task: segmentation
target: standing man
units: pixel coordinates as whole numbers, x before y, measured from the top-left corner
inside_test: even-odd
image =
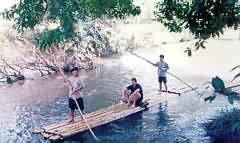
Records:
[[[166,92],[167,90],[168,92],[167,81],[167,71],[169,70],[169,66],[168,65],[164,60],[164,55],[160,55],[160,61],[155,64],[156,67],[157,65],[158,69],[158,73],[159,89],[161,94],[162,88],[162,84],[164,84]]]
[[[137,79],[136,78],[132,78],[131,80],[132,84],[126,87],[123,92],[122,99],[123,102],[128,104],[128,106],[130,106],[135,107],[140,106],[141,103],[143,99],[143,91],[141,85],[137,83]]]
[[[75,98],[79,106],[81,111],[85,110],[84,109],[84,104],[81,92],[84,87],[84,83],[82,81],[79,76],[79,71],[78,67],[74,67],[71,71],[72,75],[70,78],[66,78],[68,77],[64,76],[64,82],[68,85],[69,91],[69,102],[70,114],[70,118],[69,122],[73,122],[74,120],[74,112],[76,108],[77,110],[77,105],[75,101]]]
[[[72,69],[77,66],[77,60],[74,53],[74,50],[70,49],[66,50],[64,58],[64,68],[63,66],[64,72],[68,73],[71,72]]]

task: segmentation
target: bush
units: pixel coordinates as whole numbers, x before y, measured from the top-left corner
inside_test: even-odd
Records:
[[[230,143],[239,143],[240,141],[240,109],[234,108],[234,109],[222,111],[220,115],[213,119],[212,119],[208,122],[203,124],[204,128],[206,132],[206,135],[210,137],[213,142]]]

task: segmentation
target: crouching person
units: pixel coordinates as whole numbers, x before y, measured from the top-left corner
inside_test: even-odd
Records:
[[[124,89],[122,97],[122,101],[130,106],[135,107],[140,106],[141,102],[142,104],[143,96],[143,91],[141,85],[137,83],[137,79],[136,78],[132,78],[131,80],[132,84],[128,86]]]

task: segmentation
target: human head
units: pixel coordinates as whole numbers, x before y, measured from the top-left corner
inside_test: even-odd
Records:
[[[68,56],[72,56],[74,52],[74,50],[70,49],[66,50],[67,57]]]
[[[79,68],[78,67],[74,67],[71,71],[72,75],[76,77],[78,76]]]
[[[131,79],[132,85],[136,85],[137,83],[137,79],[135,78],[133,78]]]
[[[164,55],[161,54],[160,57],[160,61],[163,61],[164,59]]]

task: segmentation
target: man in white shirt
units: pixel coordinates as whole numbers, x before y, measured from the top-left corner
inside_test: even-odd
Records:
[[[156,67],[157,65],[158,69],[158,77],[160,92],[162,91],[162,83],[164,84],[166,92],[167,90],[168,92],[167,81],[167,71],[169,70],[169,66],[168,65],[164,60],[164,55],[160,55],[160,61],[155,64]]]

